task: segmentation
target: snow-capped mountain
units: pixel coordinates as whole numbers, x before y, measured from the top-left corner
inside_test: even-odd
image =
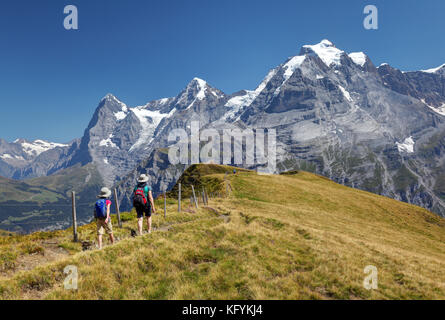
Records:
[[[438,74],[442,74],[442,76],[445,72],[445,64],[442,65],[438,67],[425,70],[421,70],[421,72],[428,73]]]
[[[106,95],[100,102],[98,107],[77,149],[69,156],[61,167],[68,167],[78,164],[84,165],[91,162],[95,164],[107,184],[111,185],[118,181],[130,171],[136,167],[139,162],[147,158],[153,150],[155,145],[159,144],[159,133],[164,128],[174,126],[174,121],[180,126],[182,122],[178,122],[184,115],[206,109],[210,109],[214,106],[219,105],[222,100],[226,99],[225,94],[209,85],[201,79],[195,78],[175,97],[162,99],[150,102],[142,106],[130,107],[111,94]]]
[[[154,189],[159,191],[173,184],[183,170],[168,165],[167,155],[161,148],[169,147],[165,138],[174,127],[188,128],[191,119],[199,119],[203,127],[276,128],[278,145],[279,170],[301,169],[315,171],[341,183],[423,206],[444,215],[443,193],[440,180],[445,173],[443,163],[445,127],[441,107],[445,100],[444,84],[445,80],[439,67],[433,72],[422,71],[405,73],[386,65],[376,68],[364,52],[347,53],[337,48],[327,39],[318,44],[303,46],[298,55],[292,57],[276,68],[271,70],[255,90],[245,90],[232,95],[225,96],[211,104],[201,107],[196,113],[174,114],[158,130],[158,137],[154,141],[152,154],[120,183],[120,188],[123,206],[129,206],[129,191],[138,174],[147,172],[151,176]]]
[[[37,140],[30,142],[24,139],[17,139],[12,143],[8,143],[4,140],[0,140],[0,158],[4,159],[4,160],[13,162],[14,161],[22,162],[31,161],[37,157],[44,152],[51,150],[55,148],[63,148],[69,146],[66,144],[62,144],[49,142],[41,140]]]
[[[178,128],[189,130],[191,120],[199,120],[202,128],[260,128],[277,129],[277,147],[278,171],[296,169],[311,170],[341,183],[419,205],[445,215],[445,188],[441,182],[445,175],[445,67],[413,72],[403,72],[386,64],[376,67],[364,52],[348,53],[338,48],[330,41],[324,40],[317,44],[302,46],[299,53],[270,71],[255,89],[241,91],[229,95],[213,87],[204,80],[195,78],[176,96],[149,102],[145,105],[130,107],[110,93],[101,100],[82,138],[68,145],[41,152],[41,156],[58,149],[60,153],[47,168],[47,174],[75,166],[94,165],[108,186],[118,185],[123,210],[130,206],[129,196],[136,178],[139,174],[148,172],[155,192],[171,187],[186,166],[170,166],[165,149],[169,147],[167,137],[172,130]]]
[[[57,161],[62,154],[68,150],[70,144],[64,144],[49,142],[42,140],[28,141],[24,139],[18,139],[11,143],[9,143],[4,140],[0,139],[0,175],[6,177],[18,179],[29,178],[48,174],[48,170],[44,169],[47,167],[51,167],[53,161]]]

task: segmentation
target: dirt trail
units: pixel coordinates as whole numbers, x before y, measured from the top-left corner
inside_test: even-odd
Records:
[[[57,242],[44,241],[38,243],[43,249],[43,251],[25,255],[19,256],[16,261],[16,264],[14,268],[0,273],[0,278],[3,279],[12,277],[16,274],[22,271],[26,271],[34,269],[34,268],[69,256],[69,252],[59,246]]]
[[[42,264],[45,264],[69,256],[69,253],[64,249],[58,246],[58,243],[48,242],[42,242],[41,244],[44,249],[44,253],[37,253],[23,256],[18,259],[18,265],[16,268],[15,272],[25,270],[30,270]]]
[[[22,271],[29,271],[41,265],[47,264],[70,256],[70,253],[66,250],[60,247],[58,242],[55,239],[43,241],[38,243],[44,250],[41,252],[24,255],[17,258],[15,268],[10,270],[6,271],[0,273],[0,280],[4,280],[12,277]],[[230,216],[219,213],[218,210],[208,206],[203,206],[201,207],[219,218],[223,219],[226,224],[230,221]],[[168,232],[176,225],[180,225],[189,222],[179,222],[163,225],[159,227],[154,227],[152,232]],[[121,238],[116,238],[115,244],[123,240],[132,238],[131,233],[132,228],[127,226],[125,227],[129,232],[128,236]],[[84,241],[89,244],[87,250],[98,250],[95,241]],[[191,208],[183,209],[184,212],[195,213],[196,211]],[[104,243],[104,248],[111,246],[105,238]],[[144,236],[149,233],[144,232]]]

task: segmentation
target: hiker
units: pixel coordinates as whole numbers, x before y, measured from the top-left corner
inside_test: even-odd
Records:
[[[151,188],[147,183],[149,179],[147,175],[141,174],[137,181],[138,183],[133,192],[133,205],[136,210],[137,214],[138,222],[138,227],[139,235],[142,235],[143,224],[144,212],[147,219],[147,225],[148,233],[151,233],[151,227],[152,221],[151,217],[152,211],[156,214]]]
[[[111,195],[111,191],[107,187],[102,188],[100,194],[96,197],[100,198],[96,202],[94,216],[95,214],[97,229],[98,241],[98,245],[99,249],[102,249],[102,237],[105,230],[109,237],[112,245],[114,242],[114,238],[110,214],[111,201],[108,199]]]

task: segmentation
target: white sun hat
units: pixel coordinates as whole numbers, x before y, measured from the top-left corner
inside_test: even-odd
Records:
[[[110,197],[112,193],[111,190],[106,187],[105,187],[101,189],[100,194],[96,197],[101,198],[106,198]]]
[[[149,179],[147,175],[145,174],[141,174],[137,181],[140,183],[148,182]]]

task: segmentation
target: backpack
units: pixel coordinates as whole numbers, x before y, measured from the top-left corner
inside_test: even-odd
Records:
[[[136,208],[141,208],[145,207],[147,203],[147,199],[145,195],[145,191],[146,187],[145,186],[143,187],[138,187],[134,192],[133,202],[133,206]]]
[[[107,199],[98,199],[95,205],[95,214],[96,218],[98,218],[103,219],[107,217],[106,200]]]

